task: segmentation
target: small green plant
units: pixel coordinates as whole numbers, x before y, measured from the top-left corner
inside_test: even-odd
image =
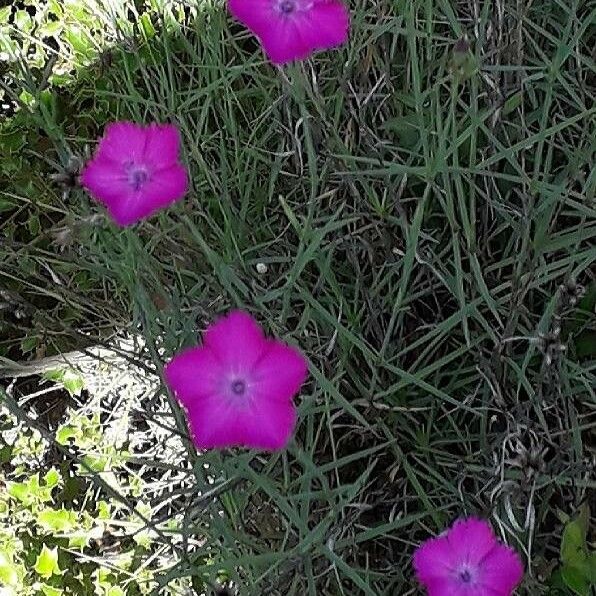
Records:
[[[587,540],[590,521],[590,509],[588,503],[584,503],[580,508],[575,518],[568,521],[564,529],[561,542],[560,557],[561,565],[553,574],[552,583],[555,588],[577,596],[591,596],[596,588],[596,551],[589,544]]]
[[[107,484],[125,495],[129,492],[142,492],[142,486],[128,492],[121,481],[127,453],[106,438],[97,416],[87,416],[71,412],[66,422],[58,428],[55,438],[57,444],[75,447],[81,454],[81,464],[73,470],[66,462],[52,467],[44,474],[31,471],[36,461],[47,456],[47,444],[36,431],[19,429],[14,443],[5,443],[5,461],[9,458],[12,464],[7,474],[2,472],[0,480],[7,488],[0,495],[0,583],[6,596],[59,595],[67,589],[76,594],[96,594],[102,596],[118,596],[125,593],[139,595],[148,593],[152,586],[152,571],[150,567],[134,570],[140,558],[152,550],[152,534],[137,517],[127,512],[121,503],[99,493],[93,483],[85,480],[93,473],[101,474]],[[100,558],[110,562],[107,567],[97,562],[105,540],[114,540],[115,536],[119,545],[118,552],[108,558],[104,555]],[[137,509],[150,518],[152,511],[148,504],[137,504]],[[4,413],[4,421],[16,424],[15,420]]]

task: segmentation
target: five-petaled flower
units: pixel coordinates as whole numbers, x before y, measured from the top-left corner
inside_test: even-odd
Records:
[[[274,63],[281,64],[309,57],[313,52],[339,46],[347,41],[349,26],[349,12],[341,0],[229,0],[229,8],[232,14],[259,38],[267,55]]]
[[[116,122],[108,125],[93,158],[85,166],[81,174],[81,183],[96,199],[105,204],[110,214],[119,226],[128,226],[148,216],[180,199],[186,193],[188,182],[186,169],[179,163],[180,139],[178,129],[175,125],[153,123],[146,127],[129,122]]]
[[[292,399],[306,378],[308,362],[298,350],[279,341],[266,338],[256,321],[246,312],[234,311],[208,328],[204,335],[203,346],[189,349],[174,357],[166,366],[164,372],[166,382],[186,409],[192,438],[199,449],[241,446],[273,451],[283,448],[289,440],[295,425],[296,414]]]
[[[449,530],[437,537],[426,541],[415,551],[413,563],[418,580],[426,587],[429,596],[510,596],[523,577],[523,567],[518,554],[512,549],[500,543],[495,536],[489,524],[484,520],[471,518],[457,520]]]

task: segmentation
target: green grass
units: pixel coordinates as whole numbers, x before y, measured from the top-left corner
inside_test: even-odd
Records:
[[[147,345],[130,356],[160,372],[164,362],[181,347],[195,344],[201,331],[217,314],[235,306],[249,309],[270,332],[302,347],[310,359],[310,379],[297,401],[301,421],[289,450],[273,456],[241,451],[197,455],[187,441],[186,466],[176,474],[176,484],[153,495],[152,505],[168,516],[182,518],[177,545],[163,533],[154,540],[177,554],[174,563],[155,575],[160,587],[180,577],[208,578],[209,586],[223,569],[242,594],[415,594],[410,560],[415,545],[463,514],[484,515],[523,556],[529,570],[519,594],[548,593],[565,522],[594,491],[594,446],[596,391],[596,210],[593,12],[585,2],[453,3],[440,0],[413,0],[408,2],[352,3],[352,33],[348,47],[281,70],[268,65],[251,36],[230,19],[219,3],[202,7],[168,28],[153,14],[156,35],[134,31],[136,41],[113,45],[109,60],[81,68],[67,86],[52,86],[45,100],[21,69],[10,68],[11,85],[24,86],[35,100],[3,125],[0,205],[4,205],[0,227],[0,283],[31,307],[25,320],[7,320],[0,355],[15,360],[27,359],[22,349],[48,354],[109,342],[114,331],[144,336]],[[64,195],[47,173],[93,144],[108,120],[174,121],[180,126],[193,185],[185,200],[132,230],[119,231],[105,218],[91,218],[102,211],[77,188]],[[162,387],[151,415],[186,435],[182,413]],[[168,464],[140,454],[145,470]],[[470,52],[454,52],[455,42],[466,34]],[[256,273],[256,263],[266,263],[267,273]],[[184,499],[170,500],[175,490],[183,490]]]

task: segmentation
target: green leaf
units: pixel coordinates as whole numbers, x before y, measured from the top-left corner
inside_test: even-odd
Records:
[[[142,30],[146,39],[150,39],[154,37],[156,33],[156,31],[151,21],[150,17],[146,12],[139,18],[139,23]]]
[[[125,593],[120,587],[116,586],[111,586],[106,592],[106,596],[125,596]]]
[[[574,566],[568,565],[562,567],[561,571],[562,577],[567,587],[571,589],[576,594],[579,596],[590,596],[590,583],[586,577],[584,570]]]
[[[72,371],[67,371],[64,376],[62,382],[66,390],[67,390],[71,397],[76,396],[80,396],[81,392],[84,387],[84,379]]]
[[[26,336],[21,342],[20,346],[23,353],[32,352],[38,345],[38,340],[37,336]]]
[[[98,519],[107,520],[111,518],[111,505],[107,502],[102,500],[97,503],[98,507]]]
[[[59,484],[61,480],[61,476],[59,471],[53,466],[44,476],[44,481],[47,488],[53,488]]]
[[[61,369],[54,369],[44,372],[42,376],[44,379],[55,382],[59,382],[61,383],[64,377],[65,370]]]
[[[59,575],[61,572],[58,565],[58,551],[57,547],[50,549],[44,544],[41,552],[38,556],[34,568],[37,573],[44,578],[48,578],[55,574]]]
[[[50,586],[46,584],[42,584],[39,586],[44,595],[45,596],[61,596],[65,593],[61,589]]]
[[[8,494],[21,502],[26,505],[30,505],[33,501],[33,497],[29,488],[28,483],[7,482],[8,490]]]
[[[590,515],[589,506],[585,503],[581,506],[576,518],[568,523],[564,530],[561,545],[561,576],[566,586],[579,596],[589,596],[591,589],[596,584],[596,553],[589,553],[586,539]]]
[[[91,59],[94,53],[94,49],[88,34],[85,30],[77,26],[73,26],[64,32],[64,37],[76,53],[83,59]]]
[[[38,516],[38,524],[45,530],[49,532],[58,532],[63,533],[72,530],[76,525],[77,518],[74,512],[62,509],[58,510],[50,509],[45,509],[40,512]]]
[[[17,568],[9,557],[5,553],[0,551],[0,584],[10,586],[15,586],[18,584],[19,578],[17,571]]]
[[[563,533],[561,545],[561,559],[565,564],[574,565],[579,565],[585,561],[587,557],[587,551],[586,538],[590,514],[589,508],[585,502],[580,508],[577,517],[566,525]]]
[[[28,220],[27,224],[29,231],[31,235],[35,236],[39,235],[41,228],[40,220],[38,214],[32,214]]]
[[[82,461],[86,465],[82,466],[79,466],[81,474],[88,474],[92,472],[103,472],[107,469],[109,461],[109,457],[105,455],[100,455],[91,454],[83,456]]]
[[[11,13],[11,6],[9,5],[0,9],[0,24],[7,24]]]
[[[47,372],[43,375],[45,379],[62,384],[71,396],[80,396],[81,392],[84,387],[84,379],[74,371],[70,369],[56,369]]]
[[[62,22],[58,21],[49,21],[37,30],[37,35],[48,37],[58,36],[61,32],[64,26]]]
[[[589,554],[586,565],[587,571],[587,576],[589,580],[592,587],[596,586],[596,551],[594,551]]]
[[[56,433],[56,440],[59,444],[64,445],[68,444],[69,439],[77,437],[79,433],[75,427],[71,425],[63,425]]]
[[[578,520],[572,520],[565,528],[562,539],[561,550],[561,559],[565,564],[573,565],[584,560],[586,556],[585,549],[585,534],[582,529],[581,524]]]
[[[16,205],[10,201],[5,199],[0,199],[0,212],[10,211],[14,209],[15,209]]]

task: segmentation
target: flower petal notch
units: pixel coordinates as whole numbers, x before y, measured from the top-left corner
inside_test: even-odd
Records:
[[[316,51],[325,50],[342,45],[347,41],[349,29],[349,11],[340,0],[229,0],[229,9],[233,16],[251,30],[259,39],[265,52],[271,61],[277,64],[283,64],[297,60],[306,59]]]
[[[419,582],[426,587],[428,596],[511,596],[523,577],[523,566],[519,556],[514,550],[498,541],[489,524],[484,520],[471,518],[457,520],[450,529],[437,537],[425,541],[415,552],[413,562],[414,568]]]
[[[186,193],[188,185],[187,169],[179,162],[180,135],[176,125],[154,123],[144,126],[129,122],[116,122],[108,125],[93,157],[85,166],[81,174],[81,183],[95,199],[104,204],[113,220],[121,227],[129,226],[172,204]]]
[[[192,438],[198,449],[244,447],[273,451],[281,449],[287,445],[296,424],[296,411],[292,400],[307,377],[307,360],[298,350],[280,341],[266,338],[258,324],[249,314],[242,311],[233,311],[210,326],[205,333],[202,346],[186,350],[174,357],[164,368],[165,382],[186,410]]]

